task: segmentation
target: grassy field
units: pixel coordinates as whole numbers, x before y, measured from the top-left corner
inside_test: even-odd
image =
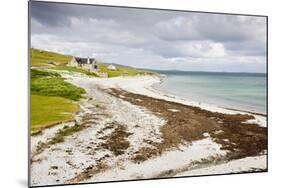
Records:
[[[79,106],[74,102],[68,99],[67,99],[60,97],[41,96],[37,95],[31,95],[31,133],[34,134],[39,132],[44,128],[48,127],[56,123],[58,123],[64,121],[73,119],[73,113],[77,112],[79,110]]]
[[[42,129],[54,124],[60,122],[73,119],[73,114],[79,110],[79,105],[75,102],[82,98],[85,91],[84,89],[75,86],[69,83],[65,82],[63,78],[57,73],[48,72],[34,69],[31,69],[31,129],[31,133],[34,134],[40,132]]]

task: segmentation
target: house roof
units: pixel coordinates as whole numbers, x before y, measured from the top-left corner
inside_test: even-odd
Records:
[[[87,64],[88,62],[88,58],[86,58],[74,57],[78,64]],[[90,64],[93,64],[95,61],[95,59],[93,58],[89,58],[90,62]]]

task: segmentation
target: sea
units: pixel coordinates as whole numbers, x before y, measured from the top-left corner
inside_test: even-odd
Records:
[[[154,88],[163,92],[201,103],[207,103],[212,105],[244,111],[266,114],[267,112],[267,75],[262,73],[237,73],[215,72],[199,72],[177,71],[157,71],[164,77],[161,83],[153,85]]]

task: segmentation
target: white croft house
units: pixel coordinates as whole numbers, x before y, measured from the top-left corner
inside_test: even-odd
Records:
[[[97,62],[94,58],[84,58],[74,57],[74,55],[72,59],[68,64],[68,66],[75,67],[77,67],[82,68],[91,72],[95,72],[100,69],[99,68]]]
[[[112,70],[117,70],[116,66],[115,66],[111,64],[111,65],[108,66],[107,69]]]

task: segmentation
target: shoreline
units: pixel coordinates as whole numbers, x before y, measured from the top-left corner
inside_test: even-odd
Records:
[[[232,111],[243,112],[255,115],[266,116],[267,116],[265,112],[263,112],[248,110],[242,108],[236,107],[229,107],[229,105],[220,105],[210,104],[205,102],[201,102],[197,100],[193,100],[191,96],[191,98],[182,96],[182,97],[178,95],[170,93],[168,95],[172,97],[172,98],[174,97],[184,99],[182,100],[193,101],[195,103],[203,103],[210,106],[213,106],[228,110]],[[159,76],[160,81],[155,83],[150,86],[152,90],[156,91],[154,92],[162,93],[162,95],[166,92],[156,88],[156,85],[162,84],[167,76],[162,74]]]
[[[252,111],[236,107],[228,107],[227,105],[223,106],[219,105],[211,104],[205,102],[201,102],[196,100],[191,99],[193,98],[182,97],[175,94],[170,93],[166,94],[164,94],[165,92],[160,90],[156,88],[156,84],[162,84],[167,76],[165,75],[160,75],[159,78],[160,79],[159,82],[157,82],[149,86],[151,90],[152,90],[162,95],[166,95],[171,97],[172,98],[176,98],[184,100],[193,102],[196,106],[196,103],[199,104],[198,107],[200,107],[200,104],[200,103],[205,104],[208,106],[212,106],[217,108],[221,108],[227,110],[239,112],[242,112],[254,115],[267,116],[265,113],[260,112],[256,111]],[[208,110],[207,108],[206,110]]]
[[[207,135],[211,136],[217,143],[222,145],[222,148],[233,151],[237,149],[242,153],[236,152],[234,159],[248,155],[249,154],[256,155],[264,150],[259,150],[258,148],[263,147],[265,148],[264,136],[266,128],[260,126],[254,122],[256,118],[252,115],[239,113],[233,114],[226,114],[218,112],[213,112],[194,106],[190,106],[176,102],[166,101],[162,99],[150,97],[139,94],[131,93],[121,89],[110,88],[106,90],[106,92],[116,97],[129,102],[134,105],[143,107],[163,118],[166,120],[166,124],[161,128],[162,136],[164,139],[163,145],[160,145],[160,149],[172,147],[180,143],[179,139],[183,139],[186,142],[194,141],[203,139]],[[257,148],[252,148],[247,145],[251,144],[250,140],[252,140],[254,144],[259,143]],[[251,134],[255,139],[247,137]]]
[[[46,183],[53,184],[85,182],[95,182],[140,179],[145,178],[170,177],[183,173],[187,173],[191,170],[199,170],[200,174],[217,173],[228,173],[218,165],[228,165],[228,171],[235,173],[240,171],[241,165],[249,160],[238,161],[247,157],[255,157],[255,161],[251,160],[245,171],[252,171],[251,167],[263,170],[267,168],[263,162],[266,157],[265,128],[261,126],[264,117],[242,113],[238,114],[234,111],[211,106],[206,109],[196,106],[192,102],[167,95],[162,95],[152,90],[151,85],[159,80],[159,76],[138,76],[134,77],[98,78],[89,77],[81,74],[66,74],[61,74],[69,83],[85,88],[88,100],[81,101],[81,111],[76,118],[80,124],[87,124],[86,128],[66,137],[64,142],[52,145],[34,157],[34,161],[31,166],[32,180],[32,185],[38,185]],[[51,138],[53,130],[57,130],[63,125],[59,125],[51,129],[46,129],[41,137],[45,139]],[[258,121],[257,117],[262,118],[257,125]],[[238,123],[237,127],[230,125]],[[237,161],[233,164],[228,162]],[[229,112],[224,114],[221,112]]]
[[[159,76],[130,76],[110,78],[105,79],[103,78],[93,78],[97,81],[93,81],[97,84],[101,84],[103,89],[104,88],[116,87],[126,91],[151,97],[168,101],[180,103],[186,105],[194,106],[212,112],[216,112],[228,114],[238,114],[236,113],[245,114],[249,114],[255,116],[255,121],[252,121],[266,128],[267,124],[267,116],[266,114],[249,111],[232,108],[216,106],[216,105],[205,103],[198,101],[193,100],[171,94],[168,94],[154,88],[153,85],[158,84],[163,81],[162,75]]]

